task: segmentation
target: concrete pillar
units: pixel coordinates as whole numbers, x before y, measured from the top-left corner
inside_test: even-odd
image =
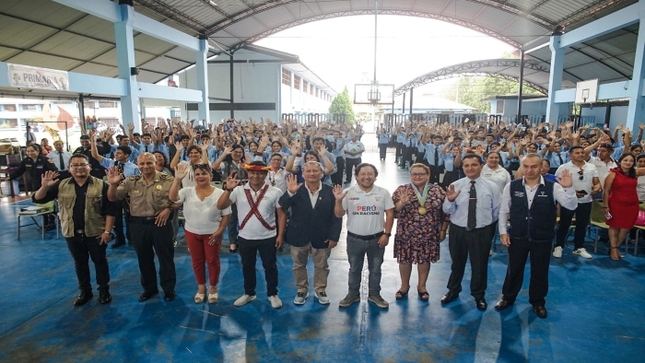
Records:
[[[546,120],[555,123],[558,121],[560,107],[555,102],[555,95],[556,91],[560,90],[562,85],[565,49],[560,47],[560,35],[553,35],[550,39],[550,47],[552,54],[551,58],[550,71],[548,94],[547,101]]]
[[[196,52],[196,77],[197,89],[202,90],[202,99],[198,104],[198,116],[200,121],[204,119],[206,124],[210,123],[209,100],[208,77],[208,65],[207,61],[208,47],[207,39],[200,37],[199,42],[200,46],[200,50]]]
[[[134,47],[133,28],[132,23],[134,22],[135,14],[132,5],[124,4],[120,4],[121,16],[121,21],[114,23],[116,44],[118,70],[119,78],[124,79],[128,85],[128,96],[121,96],[121,103],[123,123],[127,131],[129,124],[134,124],[136,132],[141,132],[141,123],[138,108],[138,98],[139,88],[137,78],[137,72]]]
[[[631,130],[636,130],[640,122],[645,122],[645,98],[643,95],[645,72],[645,59],[644,55],[645,49],[645,0],[641,0],[638,4],[638,10],[640,21],[638,36],[636,44],[636,48],[633,71],[632,78],[628,91],[630,100],[627,113],[626,126]]]

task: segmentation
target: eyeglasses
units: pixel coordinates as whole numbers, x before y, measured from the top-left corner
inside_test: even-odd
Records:
[[[411,177],[423,177],[429,175],[426,173],[410,173]]]
[[[90,164],[84,163],[82,164],[70,164],[69,167],[72,168],[81,168],[86,167]]]
[[[579,176],[579,180],[582,180],[580,181],[584,180],[584,171],[582,170],[580,170],[577,172]]]

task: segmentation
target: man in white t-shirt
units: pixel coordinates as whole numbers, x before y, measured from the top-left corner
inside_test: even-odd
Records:
[[[373,164],[363,163],[356,166],[355,173],[357,184],[343,191],[341,185],[336,185],[333,190],[335,199],[334,214],[340,219],[347,213],[347,251],[350,268],[348,280],[348,295],[339,303],[340,307],[347,307],[360,300],[359,292],[364,258],[367,253],[369,273],[369,301],[384,309],[390,305],[380,295],[381,268],[385,249],[389,241],[394,218],[394,204],[388,190],[374,185],[378,172]]]
[[[560,166],[556,172],[556,177],[560,178],[564,170],[568,170],[572,174],[573,188],[578,198],[577,208],[574,210],[570,210],[564,207],[560,207],[560,219],[556,237],[556,241],[553,256],[557,258],[561,258],[564,246],[574,214],[575,216],[574,248],[573,253],[587,259],[593,258],[584,247],[585,233],[590,221],[590,215],[592,207],[592,197],[601,191],[601,186],[597,169],[593,164],[584,161],[585,154],[584,149],[580,146],[573,146],[569,151],[571,161]]]
[[[277,188],[271,186],[265,182],[269,168],[263,161],[256,161],[242,166],[248,177],[248,183],[242,186],[236,176],[236,172],[230,173],[226,180],[224,192],[217,202],[217,209],[224,210],[236,202],[239,227],[238,248],[242,261],[245,293],[233,303],[236,307],[240,307],[256,299],[255,289],[256,285],[256,256],[259,252],[264,267],[267,287],[267,295],[272,307],[276,309],[282,307],[282,302],[277,295],[278,273],[276,262],[276,250],[283,244],[286,224],[286,215],[278,202],[283,193]]]

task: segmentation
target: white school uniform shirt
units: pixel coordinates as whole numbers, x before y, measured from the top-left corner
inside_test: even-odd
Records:
[[[593,177],[599,177],[596,166],[586,161],[582,168],[583,174],[583,180],[580,180],[580,176],[579,171],[582,170],[571,162],[567,162],[559,167],[556,172],[556,177],[560,178],[564,169],[568,169],[570,171],[573,183],[572,188],[576,191],[586,190],[587,194],[578,199],[578,203],[588,203],[592,202],[592,197],[590,194],[593,188]]]

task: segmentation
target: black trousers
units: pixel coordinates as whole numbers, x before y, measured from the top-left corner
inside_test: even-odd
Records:
[[[428,165],[430,169],[431,173],[430,178],[430,183],[436,183],[438,184],[440,179],[440,175],[444,172],[445,168],[443,165],[439,166]]]
[[[336,159],[337,167],[337,171],[332,176],[331,174],[332,184],[337,185],[341,185],[343,184],[343,180],[345,167],[345,160],[343,156],[338,156]]]
[[[587,203],[579,203],[576,209],[572,210],[562,207],[560,209],[560,219],[556,237],[556,247],[564,247],[565,242],[574,214],[576,218],[574,237],[574,249],[584,248],[585,233],[590,221],[590,215],[592,207],[592,202]]]
[[[487,280],[488,260],[493,232],[493,228],[489,226],[469,231],[464,228],[451,223],[449,233],[449,248],[452,261],[451,272],[447,286],[450,292],[458,294],[462,291],[461,285],[467,260],[470,256],[471,271],[472,271],[470,287],[472,296],[476,298],[483,298],[487,287]]]
[[[277,295],[278,291],[277,287],[278,283],[278,271],[276,261],[276,249],[275,245],[276,237],[260,240],[247,240],[239,237],[239,252],[242,262],[245,294],[252,296],[256,295],[255,289],[256,287],[256,258],[259,251],[265,273],[267,289],[267,296]]]
[[[106,255],[107,244],[100,245],[96,237],[87,237],[80,234],[70,238],[66,238],[68,248],[74,260],[76,273],[80,291],[91,292],[92,290],[90,280],[89,258],[94,263],[97,283],[99,286],[99,291],[107,291],[109,288],[110,275],[109,277],[109,267]]]
[[[362,162],[361,158],[351,159],[347,158],[345,162],[346,163],[345,168],[346,166],[345,174],[346,172],[346,177],[345,182],[347,183],[351,182],[354,167],[358,165]]]
[[[403,166],[404,168],[409,161],[410,167],[416,159],[416,156],[413,159],[413,155],[415,155],[418,153],[418,148],[415,146],[411,147],[405,147],[403,151],[403,157],[402,168]]]
[[[129,213],[127,201],[123,200],[118,202],[117,203],[117,214],[115,215],[114,226],[113,228],[115,233],[115,244],[122,245],[120,244],[125,244],[127,235],[127,241],[131,241],[131,237],[129,225],[129,220],[130,216]],[[124,232],[124,226],[125,228],[125,235]]]
[[[132,244],[137,255],[139,267],[141,275],[141,283],[144,290],[149,293],[154,293],[158,291],[157,282],[157,276],[154,258],[156,253],[159,263],[159,277],[161,286],[164,292],[169,293],[174,291],[176,280],[176,276],[174,258],[174,247],[172,231],[173,230],[169,219],[164,226],[158,227],[154,224],[154,219],[147,221],[142,221],[140,218],[132,217],[131,224]]]
[[[381,160],[385,160],[386,159],[386,155],[388,144],[378,144],[379,150],[379,156]]]
[[[398,161],[403,155],[403,151],[405,147],[403,143],[398,143],[397,141],[396,146],[395,161]]]
[[[234,202],[231,206],[231,210],[232,212],[227,226],[228,230],[228,236],[229,244],[236,244],[238,239],[239,229],[238,223],[239,224],[237,207]]]
[[[545,306],[545,298],[548,292],[548,277],[551,252],[551,243],[547,242],[534,242],[524,239],[511,239],[511,244],[508,248],[508,265],[502,291],[504,300],[514,302],[522,287],[526,262],[530,254],[530,271],[529,302],[535,306]]]

